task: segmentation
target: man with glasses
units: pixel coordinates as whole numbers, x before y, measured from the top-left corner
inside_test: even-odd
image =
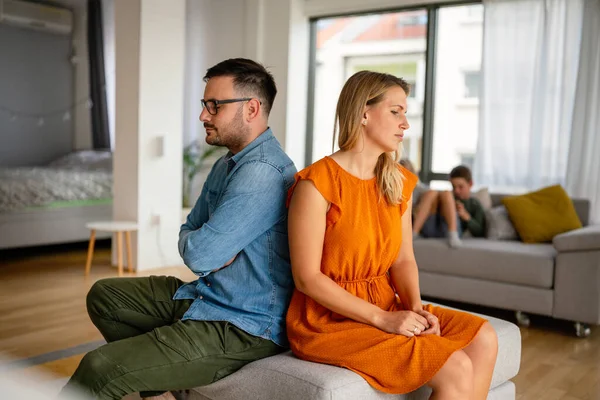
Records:
[[[285,315],[293,289],[288,246],[286,197],[297,170],[268,127],[268,117],[277,91],[272,75],[261,64],[245,59],[229,59],[208,69],[200,119],[204,123],[207,144],[226,147],[230,152],[214,164],[195,206],[180,229],[179,250],[185,263],[200,279],[187,284],[172,276],[106,279],[95,283],[87,297],[88,312],[92,320],[109,343],[86,355],[67,386],[81,388],[92,397],[102,399],[120,399],[127,394],[139,391],[145,397],[174,398],[168,391],[207,385],[232,373],[251,361],[277,354],[287,347]]]

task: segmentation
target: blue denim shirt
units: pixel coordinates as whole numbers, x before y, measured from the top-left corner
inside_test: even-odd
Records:
[[[194,299],[192,304],[182,319],[221,321],[228,321],[250,334],[270,340],[281,346],[287,346],[285,317],[293,289],[288,243],[286,198],[288,189],[293,185],[296,169],[292,161],[285,153],[269,128],[236,155],[227,154],[216,162],[207,178],[200,196],[179,233],[179,251],[186,265],[201,278],[193,282],[180,286],[173,299]],[[229,266],[221,268],[235,256],[235,260]]]

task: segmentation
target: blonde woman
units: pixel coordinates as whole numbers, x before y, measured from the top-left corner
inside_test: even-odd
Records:
[[[486,399],[497,354],[497,337],[491,325],[483,319],[466,313],[422,304],[419,291],[418,272],[412,245],[411,212],[411,194],[417,180],[415,175],[398,165],[398,148],[409,125],[406,116],[408,83],[392,75],[361,71],[352,76],[343,87],[337,106],[336,123],[339,128],[339,151],[313,164],[296,175],[296,182],[289,194],[289,235],[292,270],[296,287],[287,315],[287,332],[293,352],[302,359],[345,367],[361,375],[375,388],[388,393],[407,393],[427,384],[434,390],[431,399]]]

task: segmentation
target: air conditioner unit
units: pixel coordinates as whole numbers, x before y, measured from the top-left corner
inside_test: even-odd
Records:
[[[43,4],[17,0],[0,0],[0,23],[4,23],[9,25],[59,34],[70,35],[73,27],[73,14],[70,10],[53,6]]]

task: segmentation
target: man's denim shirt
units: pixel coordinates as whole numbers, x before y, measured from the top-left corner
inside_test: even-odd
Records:
[[[179,233],[179,251],[186,265],[201,278],[179,288],[173,299],[195,299],[182,319],[220,321],[228,321],[250,334],[268,339],[282,346],[287,346],[285,317],[293,289],[288,243],[286,198],[288,190],[293,183],[296,169],[292,161],[285,153],[271,131],[267,130],[237,154],[224,156],[216,162],[207,178],[200,196]],[[235,260],[227,267],[221,268],[235,256]]]

